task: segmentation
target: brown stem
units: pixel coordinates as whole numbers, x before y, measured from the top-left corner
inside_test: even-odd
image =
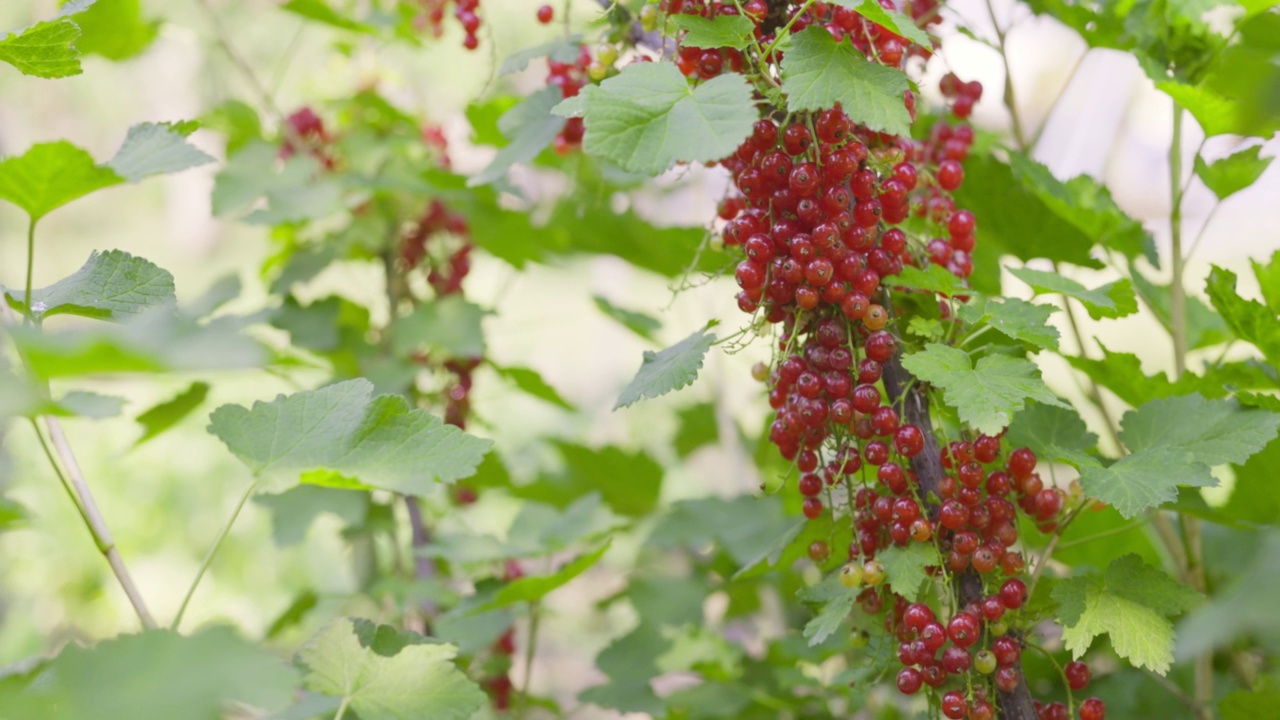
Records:
[[[903,422],[916,425],[925,437],[924,449],[910,460],[911,469],[916,474],[927,511],[931,517],[936,517],[939,508],[937,502],[939,488],[944,474],[938,441],[933,429],[929,408],[929,400],[926,388],[918,383],[913,383],[912,375],[901,365],[900,358],[896,356],[884,365],[882,377],[890,403],[895,406]],[[998,704],[1000,716],[1003,720],[1038,720],[1034,705],[1019,664],[1020,684],[1011,692],[998,691]],[[953,577],[953,585],[961,606],[983,599],[983,588],[981,578],[971,567]]]

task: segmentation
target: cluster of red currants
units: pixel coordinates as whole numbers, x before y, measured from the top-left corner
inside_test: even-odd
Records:
[[[444,33],[444,23],[450,0],[419,0],[420,8],[414,19],[414,25],[420,31],[427,30],[437,39]],[[479,0],[455,0],[456,7],[453,14],[465,33],[463,45],[467,50],[474,50],[479,46],[478,32],[482,22],[478,14]]]
[[[333,139],[326,130],[322,119],[309,107],[303,107],[285,118],[288,128],[278,153],[280,159],[288,159],[300,151],[309,154],[317,159],[325,169],[332,170],[336,163],[334,156],[329,153],[327,147]]]
[[[1065,495],[1038,478],[1034,452],[1018,448],[1001,464],[1002,438],[984,435],[944,447],[938,458],[945,472],[936,493],[926,493],[910,466],[932,443],[919,426],[902,420],[882,376],[899,351],[888,291],[904,267],[938,265],[962,280],[972,273],[977,221],[971,212],[957,207],[951,195],[964,181],[963,165],[975,137],[969,125],[939,120],[922,141],[859,127],[839,105],[815,112],[767,115],[733,154],[719,161],[731,174],[734,189],[719,207],[724,245],[744,253],[735,270],[739,307],[757,323],[781,326],[773,364],[755,367],[755,377],[768,383],[770,405],[776,412],[768,437],[795,466],[806,518],[850,516],[854,530],[840,582],[857,589],[862,612],[883,616],[885,629],[900,640],[898,688],[910,695],[929,685],[947,718],[995,718],[994,692],[1012,692],[1022,685],[1019,613],[1027,599],[1024,556],[1015,549],[1019,509],[1049,533],[1062,513]],[[677,47],[677,65],[692,83],[739,70],[756,77],[776,74],[772,42],[778,29],[820,26],[873,61],[898,68],[912,55],[928,57],[929,51],[847,9],[836,5],[749,0],[745,4],[665,0],[666,13],[745,15],[756,24],[756,49]],[[911,604],[895,592],[877,553],[914,542],[933,545],[942,560],[932,574],[966,573],[982,594],[951,603],[944,623],[926,603]],[[941,85],[951,116],[962,121],[983,93],[980,82],[963,83],[949,73]],[[921,27],[937,23],[937,2],[922,0],[909,6]],[[1081,720],[1102,718],[1102,702],[1091,698],[1079,706]],[[1068,686],[1077,690],[1087,683],[1088,668],[1076,663]],[[814,561],[825,561],[832,550],[819,540],[809,548]],[[1058,718],[1061,702],[1041,706],[1043,720]],[[902,102],[914,120],[916,98],[908,90]],[[950,321],[950,302],[937,301],[943,321]],[[945,687],[954,676],[964,689]]]
[[[590,51],[586,45],[581,45],[576,61],[569,63],[548,59],[548,74],[546,80],[547,85],[558,87],[561,91],[562,97],[568,98],[577,96],[583,87],[590,81],[588,77],[588,68],[592,65],[593,59]],[[556,152],[563,155],[580,148],[584,133],[584,122],[582,118],[576,117],[568,119],[553,141],[553,147]]]

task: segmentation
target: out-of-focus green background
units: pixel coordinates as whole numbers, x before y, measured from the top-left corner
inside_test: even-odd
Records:
[[[761,342],[731,356],[715,350],[694,389],[613,414],[611,406],[648,346],[594,309],[593,294],[662,318],[662,340],[676,341],[715,316],[732,329],[739,321],[730,281],[721,280],[674,295],[665,282],[610,258],[576,260],[517,272],[496,260],[480,258],[466,287],[469,298],[497,312],[485,322],[491,355],[499,362],[532,366],[580,410],[566,414],[516,394],[492,374],[480,374],[473,397],[477,433],[493,437],[515,473],[547,461],[537,439],[555,435],[588,444],[641,445],[670,464],[663,498],[749,492],[759,482],[747,456],[732,440],[678,464],[670,447],[676,407],[715,397],[724,422],[756,429],[767,408],[747,368],[769,354]],[[216,375],[207,405],[170,434],[134,448],[140,429],[127,418],[178,392],[190,378],[113,380],[98,389],[130,399],[124,418],[68,421],[66,427],[123,554],[159,618],[171,618],[197,566],[250,477],[205,428],[207,413],[222,402],[249,403],[320,382],[319,371],[276,378],[261,371]],[[443,38],[422,48],[362,43],[347,57],[331,51],[341,35],[284,12],[267,0],[210,0],[238,51],[286,113],[306,103],[324,113],[325,103],[372,82],[404,108],[445,125],[459,171],[483,168],[490,151],[468,148],[464,108],[483,93],[532,90],[541,84],[540,66],[500,81],[491,77],[495,61],[561,33],[561,25],[538,26],[528,0],[484,0],[481,50],[464,52],[455,22]],[[142,56],[119,64],[87,56],[84,75],[56,81],[29,78],[0,67],[0,154],[20,153],[32,143],[65,137],[105,160],[135,122],[195,118],[227,98],[262,104],[216,42],[208,20],[196,0],[143,1],[143,13],[163,20],[157,41]],[[70,639],[104,637],[134,627],[132,613],[55,478],[39,459],[29,426],[15,423],[3,441],[12,461],[0,483],[33,514],[27,526],[0,535],[0,666],[50,650]],[[40,222],[35,285],[42,286],[79,268],[91,250],[117,248],[147,257],[176,275],[179,299],[192,300],[225,273],[240,274],[247,290],[231,309],[255,311],[266,298],[257,270],[269,251],[264,229],[211,218],[210,193],[217,167],[210,165],[172,177],[115,188],[84,199]],[[1149,226],[1167,256],[1169,104],[1126,56],[1095,51],[1083,62],[1046,130],[1036,157],[1064,177],[1087,171],[1108,183],[1118,203]],[[321,517],[301,544],[276,547],[268,513],[252,502],[239,520],[195,599],[185,626],[227,619],[256,637],[302,588],[316,588],[331,606],[351,612],[353,580],[337,517]],[[538,658],[555,668],[535,675],[535,690],[566,695],[595,681],[590,658],[626,618],[592,616],[591,603],[617,589],[607,563],[551,597]],[[1017,88],[1027,121],[1038,127],[1084,47],[1071,31],[1004,2],[996,4],[1001,20],[1022,18],[1009,38]],[[1186,276],[1202,278],[1210,262],[1236,269],[1280,247],[1280,172],[1273,170],[1217,213]],[[1006,128],[999,56],[980,44],[953,32],[938,53],[963,77],[981,79],[988,89],[975,121],[990,130]],[[639,204],[646,213],[675,224],[708,223],[726,181],[713,171],[681,176],[678,193],[652,193]],[[1085,329],[1113,350],[1138,353],[1152,372],[1173,367],[1165,337],[1145,314]],[[0,284],[19,285],[24,261],[25,218],[12,207],[0,205]],[[318,282],[357,299],[370,298],[373,268],[348,264]],[[0,32],[55,14],[56,1],[0,4]],[[447,522],[502,527],[515,510],[506,503],[486,500]],[[1194,180],[1185,207],[1187,236],[1194,238],[1212,205],[1210,194]],[[1076,398],[1080,391],[1062,364],[1050,363],[1045,377],[1059,393]],[[599,6],[574,0],[573,23],[590,23]],[[958,2],[951,11],[976,22],[986,11],[975,2]],[[221,138],[202,130],[192,140],[220,158]],[[1235,149],[1218,138],[1206,147],[1213,158]],[[1091,286],[1108,279],[1100,272],[1079,277]],[[1007,277],[1009,294],[1025,294],[1025,286]],[[1201,140],[1193,128],[1183,140],[1191,150]],[[936,60],[927,77],[934,80],[946,70]]]

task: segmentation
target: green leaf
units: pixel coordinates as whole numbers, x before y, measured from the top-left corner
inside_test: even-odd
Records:
[[[1260,302],[1242,298],[1235,292],[1237,276],[1232,272],[1213,265],[1206,283],[1206,289],[1214,308],[1219,312],[1234,335],[1238,338],[1254,345],[1273,366],[1280,366],[1280,315]]]
[[[649,680],[658,675],[657,659],[670,649],[671,642],[662,635],[660,623],[642,621],[633,631],[615,640],[596,656],[596,667],[610,679],[609,683],[586,689],[579,697],[582,702],[590,703],[624,712],[642,712],[660,716],[664,711],[664,704],[649,685]]]
[[[41,332],[34,328],[10,327],[6,331],[27,359],[34,373],[43,378],[71,377],[104,373],[150,373],[197,370],[238,369],[260,366],[266,358],[261,344],[243,334],[244,320],[227,315],[202,324],[189,318],[162,308],[123,319],[121,323],[55,332]]]
[[[134,445],[139,445],[171,428],[192,412],[203,403],[211,386],[204,382],[194,382],[186,389],[173,398],[153,406],[136,417],[136,421],[144,428],[144,433]]]
[[[909,88],[909,80],[901,71],[869,61],[849,43],[838,43],[823,27],[810,27],[792,37],[790,48],[782,60],[782,88],[787,97],[787,109],[791,112],[825,109],[839,103],[852,120],[873,130],[900,135],[909,135],[911,119],[904,103],[904,94]]]
[[[944,390],[944,403],[958,411],[960,420],[982,433],[995,435],[1008,426],[1013,414],[1024,407],[1026,400],[1035,400],[1045,404],[1069,407],[1056,397],[1042,381],[1037,367],[1027,360],[1003,355],[991,355],[983,358],[974,365],[965,351],[932,342],[922,351],[905,356],[901,364],[918,378]]]
[[[957,313],[960,318],[971,324],[985,323],[1011,339],[1040,348],[1057,350],[1060,336],[1059,331],[1049,323],[1049,316],[1058,309],[1052,306],[1034,304],[1015,298],[988,298],[984,296],[976,296],[969,303],[959,306]]]
[[[640,369],[635,377],[622,392],[613,410],[629,406],[647,397],[652,399],[690,385],[696,378],[702,366],[704,357],[717,338],[707,331],[716,323],[712,322],[675,345],[659,352],[645,351]]]
[[[1234,536],[1235,542],[1228,549],[1232,557],[1215,556],[1223,561],[1242,560],[1237,571],[1233,572],[1234,580],[1224,589],[1216,590],[1210,602],[1194,611],[1180,624],[1177,654],[1180,660],[1187,661],[1247,636],[1249,645],[1273,648],[1280,638],[1275,620],[1275,599],[1280,593],[1280,532],[1269,530],[1263,533]],[[1257,538],[1256,549],[1250,552],[1255,534]],[[1274,475],[1271,481],[1274,488]]]
[[[83,32],[75,47],[85,54],[97,54],[114,61],[126,60],[135,56],[147,49],[158,35],[160,23],[156,20],[145,20],[142,16],[140,0],[97,0],[87,10],[76,15],[75,22]],[[64,6],[71,4],[64,1]]]
[[[1075,410],[1056,406],[1033,403],[1015,415],[1006,436],[1012,447],[1032,447],[1041,458],[1053,460],[1068,460],[1078,463],[1086,453],[1096,447],[1099,438],[1087,430],[1087,426]]]
[[[617,447],[609,446],[597,449],[559,441],[556,445],[564,461],[564,471],[558,475],[543,476],[533,483],[512,488],[510,492],[517,497],[539,501],[558,507],[568,507],[583,496],[594,491],[599,492],[605,502],[614,512],[629,517],[640,517],[652,512],[656,508],[663,477],[663,467],[643,452],[629,452]],[[627,478],[621,483],[617,478]]]
[[[837,586],[837,593],[830,599],[825,601],[817,615],[806,624],[803,630],[803,636],[811,647],[823,642],[833,634],[848,617],[853,608],[860,589],[851,589]]]
[[[532,59],[546,57],[553,61],[568,63],[576,61],[579,57],[583,36],[578,33],[564,37],[560,37],[546,43],[512,54],[503,60],[498,73],[501,76],[524,70]]]
[[[557,105],[563,98],[560,88],[553,85],[531,94],[504,114],[497,125],[509,142],[482,171],[467,181],[469,187],[491,183],[505,177],[513,165],[531,162],[541,152],[550,145],[564,127],[567,120],[551,113],[551,109]]]
[[[557,571],[547,575],[522,577],[507,584],[497,593],[493,600],[478,607],[474,612],[481,612],[491,610],[521,602],[533,603],[539,601],[548,594],[571,581],[596,564],[610,546],[607,542],[591,552],[580,556]]]
[[[23,506],[16,502],[0,495],[0,531],[22,526],[31,515]]]
[[[425,718],[444,720],[467,720],[484,705],[487,698],[483,691],[454,665],[456,646],[438,643],[409,631],[398,631],[393,627],[355,618],[338,618],[328,624],[298,651],[294,661],[304,671],[304,686],[313,691],[344,698],[362,720],[418,720]]]
[[[49,414],[68,414],[76,416],[97,419],[112,417],[120,414],[124,405],[124,399],[85,391],[72,391],[67,393],[50,409]]]
[[[945,296],[967,295],[973,291],[961,280],[943,266],[930,264],[924,269],[913,266],[905,266],[900,274],[892,280],[894,285],[910,289],[930,291]]]
[[[319,162],[308,154],[295,154],[278,167],[276,146],[263,141],[253,141],[231,156],[216,178],[212,199],[212,210],[218,216],[237,214],[253,210],[242,219],[247,223],[269,225],[320,219],[342,210],[342,189],[336,180],[322,175]]]
[[[626,171],[656,176],[679,162],[704,162],[721,159],[734,151],[751,133],[753,124],[759,115],[753,103],[751,87],[742,75],[727,73],[691,88],[686,78],[670,63],[636,63],[625,66],[619,74],[596,85],[589,85],[579,94],[586,129],[583,144],[584,150],[591,155],[612,161]]]
[[[31,298],[35,318],[41,319],[61,314],[68,314],[101,319],[118,319],[176,305],[172,275],[145,259],[116,250],[103,253],[93,252],[83,266],[73,274],[45,288],[32,291]],[[23,293],[9,290],[6,294],[10,306],[23,312]]]
[[[1280,314],[1280,250],[1274,253],[1265,265],[1257,260],[1251,260],[1252,269],[1258,281],[1262,295],[1266,304],[1273,312]]]
[[[1220,509],[1232,518],[1262,524],[1280,524],[1280,493],[1275,493],[1275,481],[1280,475],[1280,442],[1272,441],[1261,451],[1251,456],[1246,462],[1235,467],[1235,483],[1227,503]]]
[[[887,10],[874,0],[835,0],[834,4],[852,9],[868,20],[914,43],[927,48],[932,47],[932,42],[927,32],[921,29],[911,17],[900,12],[892,10]]]
[[[254,497],[254,502],[268,509],[272,519],[272,538],[277,546],[284,547],[300,543],[304,540],[311,525],[321,513],[331,513],[348,526],[363,524],[369,513],[370,503],[370,494],[313,485],[300,485],[280,494],[261,494]]]
[[[1236,690],[1224,696],[1218,706],[1218,716],[1223,720],[1255,720],[1256,718],[1273,717],[1280,715],[1280,691],[1272,687],[1259,687],[1252,690]]]
[[[700,447],[717,442],[719,438],[715,407],[712,403],[700,403],[681,409],[678,414],[679,423],[673,444],[678,456],[682,458],[687,457]]]
[[[318,606],[319,598],[314,591],[307,589],[298,594],[286,609],[279,614],[266,631],[265,638],[270,639],[276,638],[287,630],[300,625],[306,616]]]
[[[877,559],[885,566],[886,580],[894,591],[912,602],[918,601],[923,587],[928,578],[926,567],[941,565],[941,559],[936,548],[931,543],[911,542],[904,547],[893,546],[878,554]]]
[[[687,31],[680,44],[685,47],[712,48],[728,47],[741,50],[751,45],[755,24],[744,15],[716,15],[710,18],[693,15],[678,14],[671,17],[674,26],[680,30]]]
[[[227,100],[209,110],[198,119],[201,127],[224,134],[226,138],[226,156],[233,156],[250,141],[261,140],[263,136],[261,121],[256,110],[245,102],[238,100]]]
[[[528,368],[511,366],[504,367],[493,364],[493,369],[501,376],[512,383],[521,391],[532,396],[569,411],[574,411],[575,407],[566,400],[535,371]]]
[[[481,321],[486,313],[483,309],[458,296],[449,296],[419,305],[412,314],[398,318],[391,325],[392,344],[397,354],[408,355],[422,348],[450,358],[482,358],[485,353],[485,341]]]
[[[1261,145],[1255,145],[1209,164],[1198,154],[1195,159],[1195,173],[1217,197],[1220,201],[1252,185],[1266,171],[1274,157],[1260,158]]]
[[[1147,565],[1136,555],[1131,554],[1115,559],[1100,576],[1075,577],[1061,582],[1053,589],[1053,597],[1060,605],[1064,645],[1077,658],[1082,657],[1097,636],[1107,634],[1116,653],[1137,667],[1144,667],[1161,675],[1167,672],[1173,659],[1174,633],[1167,616],[1184,612],[1199,603],[1201,596],[1192,589],[1177,582],[1161,571]]]
[[[980,241],[977,248],[978,258],[985,252],[996,257],[1006,254],[1013,255],[1024,261],[1041,258],[1099,269],[1102,265],[1090,255],[1095,240],[1050,207],[1035,187],[1028,187],[1030,181],[1015,173],[1015,169],[987,154],[969,157],[964,164],[965,181],[953,194],[957,206],[971,210],[980,220]]]
[[[60,78],[81,74],[80,52],[72,45],[81,34],[81,29],[69,16],[81,12],[93,4],[93,0],[74,3],[65,8],[52,20],[40,22],[21,30],[10,33],[0,41],[0,61],[8,63],[24,74],[44,78]]]
[[[280,492],[300,482],[344,488],[376,488],[417,495],[430,493],[435,482],[451,483],[471,475],[493,442],[475,438],[421,410],[411,409],[403,397],[392,395],[373,396],[373,385],[368,380],[357,379],[277,398],[270,403],[256,402],[251,409],[226,404],[212,413],[210,428],[259,479],[262,492]]]
[[[1106,468],[1093,464],[1080,466],[1082,486],[1087,493],[1111,505],[1128,519],[1143,511],[1175,499],[1177,486],[1213,486],[1218,482],[1211,472],[1211,466],[1243,462],[1273,439],[1280,425],[1280,415],[1263,410],[1243,409],[1231,400],[1208,400],[1198,394],[1153,400],[1126,414],[1122,421],[1121,440],[1132,453]]]
[[[602,312],[639,336],[654,343],[658,342],[655,336],[656,331],[660,329],[662,325],[660,321],[646,314],[623,308],[615,305],[606,298],[599,295],[594,295],[593,299],[597,308]]]
[[[188,142],[185,137],[195,126],[188,128],[170,123],[143,123],[130,128],[124,142],[113,158],[106,165],[128,181],[133,182],[155,175],[173,173],[215,161],[212,157]]]
[[[0,198],[19,206],[35,221],[56,209],[94,191],[124,182],[111,168],[97,165],[87,152],[64,140],[34,145],[22,156],[13,156],[0,160]]]
[[[1047,167],[1021,153],[1010,153],[1009,160],[1015,178],[1053,213],[1076,228],[1092,242],[1117,250],[1130,259],[1142,254],[1154,263],[1157,259],[1153,241],[1141,223],[1127,215],[1112,199],[1108,190],[1091,177],[1084,175],[1074,177],[1064,183],[1053,176]]]
[[[1191,113],[1208,138],[1227,134],[1267,136],[1280,127],[1280,120],[1273,118],[1265,118],[1260,122],[1250,116],[1248,105],[1235,98],[1229,97],[1204,84],[1192,85],[1174,80],[1155,83],[1157,88],[1171,97],[1181,107]]]
[[[1060,294],[1079,301],[1094,320],[1123,317],[1136,313],[1138,309],[1135,293],[1129,281],[1124,279],[1103,285],[1091,290],[1074,280],[1056,273],[1035,270],[1028,268],[1011,268],[1009,272],[1029,285],[1037,296],[1043,294]]]
[[[122,718],[188,718],[192,720],[219,720],[228,701],[238,701],[270,710],[282,708],[290,702],[297,675],[270,653],[239,638],[229,627],[210,627],[188,637],[166,630],[152,630],[103,641],[88,649],[71,643],[32,681],[14,703],[5,702],[6,717],[40,718],[44,720],[118,720]]]

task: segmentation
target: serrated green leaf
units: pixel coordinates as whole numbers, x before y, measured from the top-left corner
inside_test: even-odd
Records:
[[[569,411],[574,411],[575,407],[566,400],[535,371],[528,368],[521,367],[492,365],[493,369],[501,376],[512,383],[521,391],[532,396]]]
[[[1115,652],[1134,665],[1164,675],[1173,660],[1174,640],[1173,626],[1166,617],[1183,612],[1195,606],[1202,599],[1198,593],[1174,580],[1161,571],[1147,565],[1137,555],[1131,554],[1115,559],[1100,576],[1075,577],[1061,582],[1053,590],[1053,597],[1060,605],[1064,644],[1077,659],[1084,654],[1098,635],[1107,634]]]
[[[646,314],[619,307],[600,295],[596,295],[592,297],[597,308],[606,315],[641,337],[652,342],[657,343],[654,333],[661,328],[662,322]]]
[[[1102,359],[1087,358],[1073,355],[1064,357],[1073,367],[1083,372],[1095,382],[1114,393],[1127,404],[1136,407],[1150,399],[1178,394],[1178,387],[1169,381],[1167,375],[1162,372],[1151,373],[1143,370],[1140,359],[1135,354],[1113,352],[1099,342],[1103,355]]]
[[[885,566],[886,580],[894,591],[912,602],[918,601],[923,587],[928,578],[926,567],[942,565],[936,547],[930,543],[910,542],[904,547],[892,546],[875,556]]]
[[[68,314],[103,319],[118,319],[176,305],[173,276],[146,259],[116,250],[103,253],[93,252],[83,266],[73,274],[45,288],[32,291],[31,300],[35,317],[40,319],[61,314]],[[10,306],[21,311],[26,309],[23,303],[23,293],[9,290],[6,294]]]
[[[579,56],[583,37],[580,33],[558,38],[543,44],[517,52],[504,59],[498,73],[500,77],[526,69],[530,61],[536,58],[546,57],[554,61],[567,63],[576,61]]]
[[[124,142],[113,158],[105,165],[130,182],[135,182],[150,176],[177,172],[215,161],[212,157],[188,142],[184,133],[179,132],[172,123],[143,123],[130,128]]]
[[[807,623],[803,630],[803,636],[808,642],[809,646],[814,646],[823,642],[835,632],[849,615],[855,603],[861,589],[840,588],[840,592],[824,604],[816,616]]]
[[[1024,268],[1008,268],[1010,273],[1027,283],[1037,295],[1046,294],[1060,294],[1079,301],[1094,320],[1123,317],[1136,313],[1138,309],[1136,297],[1132,285],[1124,279],[1103,285],[1091,290],[1074,280],[1056,273]]]
[[[910,289],[925,290],[947,296],[963,295],[971,293],[971,288],[967,287],[964,281],[957,277],[943,266],[930,264],[924,269],[913,266],[906,266],[899,275],[893,278],[893,285]]]
[[[755,25],[750,19],[742,15],[715,15],[710,18],[685,14],[678,14],[671,17],[674,27],[687,32],[681,40],[681,45],[685,47],[712,48],[728,47],[740,50],[750,46]]]
[[[927,33],[919,27],[911,17],[895,10],[887,10],[874,0],[835,0],[834,4],[852,9],[866,19],[916,44],[926,47],[932,47],[932,42]]]
[[[90,0],[66,7],[52,20],[40,22],[24,29],[12,32],[0,40],[0,61],[10,64],[26,75],[47,78],[61,78],[81,74],[80,53],[72,44],[81,36],[81,27],[68,16],[82,12],[94,3]]]
[[[1153,400],[1124,416],[1120,438],[1132,453],[1109,467],[1080,465],[1082,487],[1092,496],[1107,502],[1127,518],[1176,498],[1176,486],[1213,486],[1218,482],[1209,469],[1215,465],[1243,462],[1273,439],[1280,425],[1280,415],[1263,410],[1242,409],[1232,400],[1208,400],[1198,394]]]
[[[229,627],[211,627],[186,637],[167,630],[152,630],[102,641],[89,648],[70,643],[14,700],[5,702],[5,717],[40,718],[44,720],[118,720],[122,718],[188,718],[192,720],[219,720],[229,701],[238,701],[269,710],[282,708],[290,702],[297,676],[287,665],[268,652],[240,639]]]
[[[508,606],[520,602],[537,602],[553,591],[573,580],[598,562],[609,547],[610,543],[606,542],[593,551],[580,556],[554,573],[538,576],[526,576],[512,581],[499,590],[493,600],[478,607],[474,612],[481,612]]]
[[[1191,113],[1208,138],[1228,134],[1266,136],[1280,128],[1280,118],[1252,118],[1247,105],[1234,98],[1228,97],[1205,84],[1193,85],[1173,80],[1155,83],[1157,88],[1168,95],[1182,108]]]
[[[902,365],[918,378],[944,390],[944,403],[957,410],[961,421],[981,432],[994,435],[1008,426],[1013,414],[1024,407],[1028,399],[1047,404],[1068,407],[1052,393],[1040,378],[1039,369],[1029,361],[1004,355],[993,355],[982,358],[975,365],[965,351],[932,342],[922,351],[903,356]]]
[[[560,87],[551,85],[526,97],[502,116],[497,125],[508,142],[482,171],[467,181],[469,188],[490,183],[505,177],[509,169],[514,165],[530,162],[541,152],[550,145],[564,127],[566,120],[549,112],[563,99]]]
[[[81,29],[82,35],[75,43],[76,48],[85,54],[97,54],[114,61],[126,60],[135,56],[147,49],[158,35],[160,23],[155,20],[147,20],[142,17],[140,0],[97,0],[87,10],[78,14],[74,21]]]
[[[1046,459],[1079,461],[1084,454],[1096,447],[1099,438],[1087,430],[1087,426],[1075,410],[1061,407],[1032,403],[1014,416],[1006,436],[1012,447],[1032,447],[1039,456]]]
[[[1260,302],[1242,298],[1235,292],[1237,277],[1233,272],[1213,266],[1206,282],[1206,290],[1213,305],[1236,337],[1254,345],[1273,366],[1280,366],[1280,315]]]
[[[908,323],[907,328],[907,332],[918,337],[928,340],[939,341],[943,339],[946,333],[940,321],[933,318],[912,317]]]
[[[412,314],[397,318],[392,324],[391,330],[393,346],[397,353],[406,356],[418,350],[424,349],[445,357],[458,358],[479,358],[485,355],[485,342],[481,322],[486,313],[480,307],[457,296],[447,296],[419,305]]]
[[[206,382],[194,382],[186,389],[171,399],[153,406],[137,416],[136,421],[144,428],[144,433],[134,445],[139,445],[169,429],[186,417],[204,402],[210,387]]]
[[[1265,264],[1257,260],[1251,260],[1251,265],[1260,287],[1261,293],[1267,306],[1275,313],[1280,314],[1280,250],[1277,250]]]
[[[8,201],[25,210],[34,222],[54,210],[96,190],[125,182],[113,169],[96,164],[89,153],[64,140],[34,145],[21,156],[13,156],[0,160],[0,198]]]
[[[344,698],[362,720],[418,720],[425,718],[444,720],[467,720],[486,703],[486,694],[453,664],[458,648],[430,640],[414,633],[356,618],[338,618],[328,624],[298,651],[294,661],[304,673],[303,686],[313,691]]]
[[[1196,174],[1217,197],[1220,201],[1252,185],[1266,170],[1274,157],[1260,158],[1261,145],[1255,145],[1209,164],[1200,155],[1196,156],[1194,169]]]
[[[1049,318],[1058,308],[1050,306],[1034,304],[1015,298],[989,298],[985,296],[976,296],[967,304],[959,306],[957,313],[960,318],[971,324],[985,323],[997,331],[1014,340],[1027,343],[1038,348],[1058,349],[1060,332],[1049,323]]]
[[[379,488],[415,495],[428,494],[436,482],[451,483],[471,475],[493,442],[475,438],[421,410],[411,409],[403,397],[392,395],[373,396],[373,384],[363,379],[357,379],[277,398],[269,403],[256,402],[251,409],[235,405],[224,405],[213,412],[209,429],[256,475],[262,492],[280,492],[300,482],[344,488]]]
[[[734,151],[750,134],[758,114],[751,97],[751,88],[743,76],[729,72],[692,88],[672,63],[636,63],[626,66],[619,74],[596,85],[588,85],[578,96],[585,123],[584,149],[588,154],[614,162],[625,171],[657,176],[679,162],[704,162],[721,159]]]
[[[790,47],[781,63],[782,88],[787,97],[787,109],[792,112],[826,109],[840,103],[846,114],[856,123],[877,131],[900,135],[909,135],[911,119],[904,103],[904,94],[909,88],[909,80],[901,71],[869,61],[849,43],[839,43],[822,27],[814,26],[792,36]]]
[[[614,410],[628,406],[645,398],[653,399],[672,391],[686,387],[695,380],[702,366],[704,357],[716,339],[715,335],[708,332],[713,323],[676,344],[659,352],[645,351],[641,366],[635,377],[623,391],[615,405]]]

